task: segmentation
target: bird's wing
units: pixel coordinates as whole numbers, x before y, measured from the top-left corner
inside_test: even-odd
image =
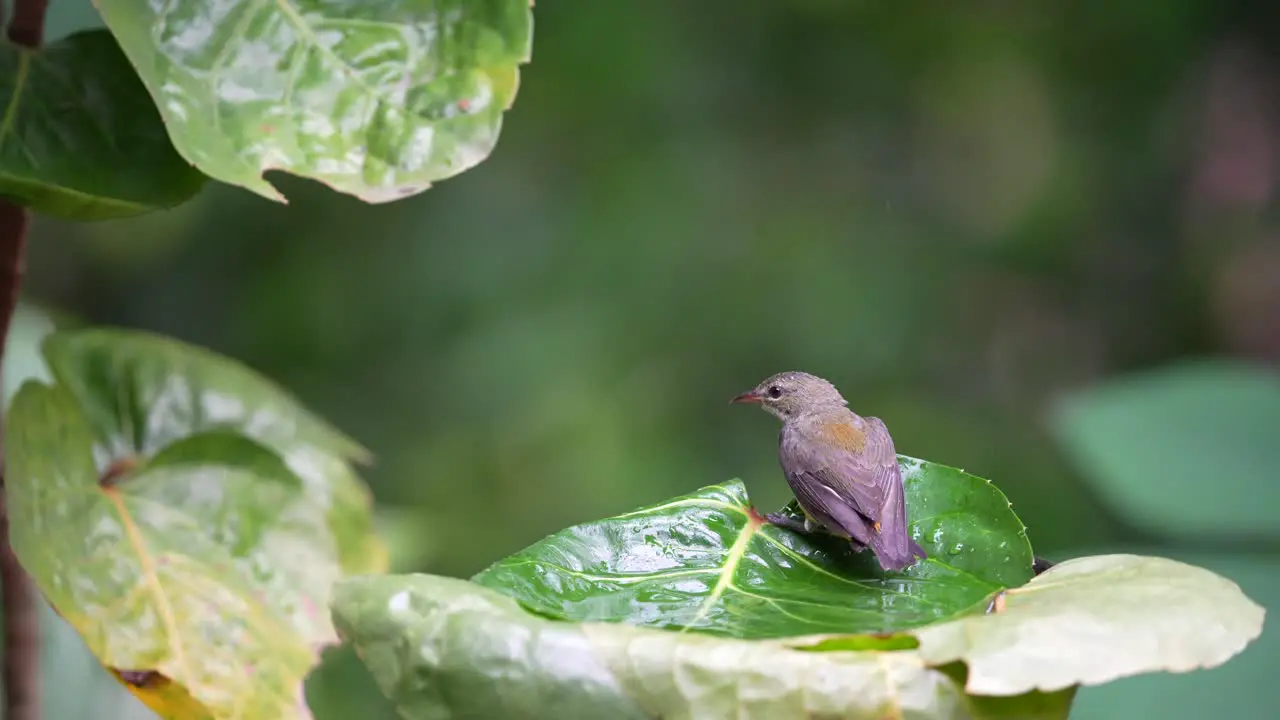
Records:
[[[801,505],[823,510],[828,516],[838,519],[844,514],[837,507],[851,508],[871,524],[880,523],[886,493],[899,476],[896,453],[886,427],[875,418],[869,419],[864,429],[856,428],[851,418],[815,424],[808,428],[784,433],[780,446],[780,460]],[[804,478],[810,482],[796,482]]]

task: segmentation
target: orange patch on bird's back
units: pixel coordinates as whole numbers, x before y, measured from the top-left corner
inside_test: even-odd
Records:
[[[861,452],[866,446],[867,442],[866,433],[850,424],[843,422],[822,424],[821,433],[825,439],[834,445],[851,452]]]

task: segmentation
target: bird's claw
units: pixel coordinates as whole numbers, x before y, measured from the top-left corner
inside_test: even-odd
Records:
[[[776,513],[766,513],[763,517],[769,524],[791,530],[800,534],[811,534],[804,521],[793,516],[775,512]]]

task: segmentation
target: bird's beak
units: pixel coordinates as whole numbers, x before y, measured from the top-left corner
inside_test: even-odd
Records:
[[[731,401],[731,403],[756,403],[761,402],[762,398],[755,390],[752,390],[735,396]]]

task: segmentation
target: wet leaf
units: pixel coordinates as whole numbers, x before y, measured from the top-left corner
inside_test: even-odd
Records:
[[[350,463],[368,460],[368,451],[304,408],[296,399],[264,377],[237,362],[203,349],[147,333],[115,330],[91,329],[57,333],[44,342],[49,369],[60,385],[73,395],[94,431],[94,453],[100,466],[133,457],[152,455],[176,441],[202,431],[230,429],[272,450],[306,483],[308,493],[329,510],[329,521],[346,573],[377,572],[386,567],[386,550],[373,534],[369,491],[354,473]]]
[[[909,520],[932,558],[901,573],[887,573],[834,538],[806,538],[760,523],[739,482],[705,488],[685,497],[557,533],[479,574],[472,583],[421,575],[350,579],[341,584],[331,607],[339,633],[354,645],[382,688],[406,717],[479,716],[564,717],[919,717],[923,718],[1066,717],[1076,687],[1132,674],[1213,666],[1239,652],[1260,631],[1263,611],[1228,580],[1202,569],[1160,558],[1116,555],[1065,561],[1030,581],[1031,552],[1019,523],[998,491],[985,481],[942,466],[900,457],[906,478]]]
[[[1280,465],[1280,445],[1274,441],[1280,422],[1280,374],[1268,369],[1233,361],[1201,361],[1173,366],[1113,380],[1069,398],[1055,411],[1053,427],[1061,442],[1115,512],[1152,532],[1212,536],[1280,535],[1280,485],[1274,481],[1275,468]]]
[[[1094,685],[1129,676],[1162,671],[1181,672],[1218,666],[1237,654],[1261,634],[1264,611],[1229,580],[1207,570],[1165,558],[1130,555],[1102,555],[1063,561],[1021,588],[1008,590],[998,604],[999,612],[964,618],[915,631],[921,656],[934,665],[963,660],[969,668],[968,692],[987,695],[1016,695],[1035,689],[1051,691],[1078,684]]]
[[[1023,527],[1003,494],[987,481],[947,467],[900,456],[910,527],[929,558],[897,574],[881,571],[871,552],[853,553],[848,543],[832,537],[806,537],[762,522],[750,507],[743,484],[735,481],[623,515],[569,528],[493,565],[473,580],[512,596],[531,609],[555,617],[583,621],[618,621],[660,628],[687,628],[740,638],[770,638],[819,633],[882,632],[919,626],[985,605],[992,591],[1021,585],[1032,577],[1032,552]]]
[[[518,87],[518,66],[530,59],[533,12],[529,0],[388,0],[338,3],[313,0],[278,3],[231,0],[216,3],[98,0],[99,9],[163,113],[173,142],[183,156],[210,176],[273,199],[284,199],[261,175],[272,168],[313,179],[373,203],[413,195],[486,159],[497,141],[504,111],[512,104]]]
[[[105,29],[77,33],[35,51],[6,42],[0,44],[0,77],[4,78],[0,99],[4,106],[4,120],[0,127],[0,193],[45,215],[81,220],[119,218],[177,205],[197,194],[206,179],[175,151],[153,101],[114,39]]]
[[[8,497],[14,550],[54,608],[79,632],[94,655],[145,703],[164,717],[308,717],[301,702],[303,678],[317,661],[319,649],[337,640],[325,610],[335,581],[346,572],[381,571],[386,557],[370,530],[370,500],[348,464],[360,448],[257,375],[207,351],[141,333],[93,330],[54,333],[45,341],[45,358],[56,385],[28,381],[12,403],[6,447]]]
[[[333,605],[334,621],[343,639],[352,644],[404,718],[491,717],[568,720],[679,718],[740,718],[789,720],[796,717],[981,719],[985,718],[1066,719],[1072,692],[999,699],[966,697],[954,670],[929,669],[914,652],[803,652],[776,640],[748,641],[603,623],[565,623],[529,614],[510,598],[466,581],[426,575],[350,578],[339,585]]]

